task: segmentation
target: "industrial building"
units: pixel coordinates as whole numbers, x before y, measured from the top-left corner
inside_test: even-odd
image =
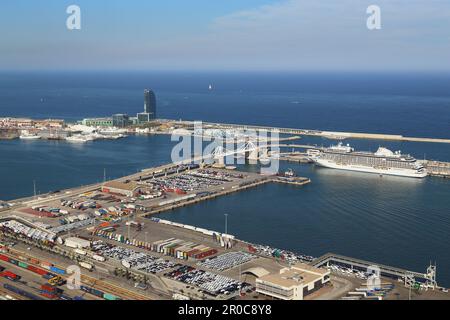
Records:
[[[64,240],[66,241],[64,242],[65,246],[72,248],[78,249],[89,248],[91,243],[87,240],[75,237],[70,237]]]
[[[269,296],[273,298],[284,300],[303,300],[304,297],[319,289],[330,280],[330,271],[313,267],[302,263],[298,263],[288,268],[284,268],[279,271],[279,273],[273,273],[262,276],[256,279],[256,292]]]
[[[132,182],[125,183],[117,181],[109,181],[111,182],[106,182],[102,187],[102,192],[109,193],[124,195],[124,196],[131,197],[137,192],[139,188],[136,182],[130,181]]]

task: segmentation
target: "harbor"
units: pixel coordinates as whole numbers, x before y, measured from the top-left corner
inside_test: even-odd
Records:
[[[265,299],[260,293],[270,294],[259,287],[265,278],[255,270],[262,269],[269,273],[277,272],[278,264],[297,263],[300,269],[302,264],[332,272],[334,281],[313,295],[334,298],[342,297],[345,292],[341,293],[343,282],[349,287],[348,292],[358,287],[358,278],[353,275],[334,273],[330,264],[358,261],[336,255],[329,255],[325,257],[342,257],[334,259],[321,257],[317,259],[303,254],[287,253],[273,249],[269,255],[263,251],[258,255],[259,245],[238,239],[225,228],[225,232],[213,231],[200,227],[187,225],[153,217],[173,211],[228,197],[246,190],[256,190],[270,184],[291,184],[299,193],[310,183],[314,184],[314,180],[297,176],[293,169],[286,170],[283,174],[270,176],[201,163],[200,165],[190,164],[171,164],[145,169],[131,175],[79,188],[63,190],[50,194],[12,202],[13,206],[4,208],[0,222],[4,239],[23,242],[25,246],[36,245],[49,251],[46,259],[53,261],[53,265],[63,270],[73,260],[89,269],[103,270],[95,276],[92,272],[82,276],[86,286],[94,286],[102,292],[111,292],[124,299],[152,299],[168,298],[177,295],[196,299],[213,298],[217,299],[240,298]],[[416,286],[428,294],[434,292],[441,294],[442,290],[436,282],[423,282],[423,273],[384,267],[382,276],[395,281],[389,282],[394,286]],[[209,285],[208,290],[197,291],[195,283],[192,289],[184,279],[194,274],[202,277],[207,275],[216,279]],[[126,284],[119,290],[120,277],[115,275],[131,273],[140,281],[142,287],[152,287],[136,294],[131,284]],[[73,234],[88,241],[89,245],[75,252],[63,245]],[[28,260],[37,258],[24,251],[20,251],[21,245],[16,244],[12,249],[5,245],[7,251]],[[230,253],[242,259],[238,273],[235,267],[226,267]],[[180,251],[167,251],[154,246],[164,242]],[[218,270],[204,261],[212,258],[222,261]],[[97,277],[105,272],[109,275],[108,282],[98,282]],[[366,264],[355,263],[351,266],[363,270]],[[386,270],[396,270],[394,280]],[[391,288],[382,295],[389,300]],[[147,260],[145,269],[137,267]],[[101,263],[102,259],[109,259],[107,264]],[[181,259],[182,267],[176,261]],[[28,230],[41,230],[34,233]]]
[[[70,150],[95,149],[109,140],[127,140],[111,142],[120,145],[144,139],[163,139],[168,135],[204,142],[213,140],[217,144],[206,147],[207,152],[172,162],[138,170],[134,173],[108,177],[104,167],[103,180],[78,187],[63,187],[47,193],[38,192],[33,180],[33,196],[2,202],[0,209],[3,261],[50,277],[49,282],[67,278],[65,269],[75,265],[83,270],[81,290],[64,296],[60,291],[40,290],[40,297],[33,294],[34,288],[3,286],[8,290],[31,299],[73,299],[87,295],[107,300],[180,299],[263,299],[351,299],[438,298],[449,299],[447,288],[437,283],[436,265],[431,264],[424,273],[333,253],[312,257],[309,245],[295,248],[272,247],[264,236],[262,242],[250,241],[234,224],[229,232],[228,218],[236,214],[236,210],[224,212],[225,228],[204,225],[214,223],[213,215],[198,223],[186,223],[179,220],[181,211],[190,222],[196,217],[185,214],[244,197],[244,203],[263,205],[274,192],[267,190],[279,190],[282,194],[272,200],[289,207],[288,215],[308,205],[310,212],[313,201],[290,203],[294,200],[317,193],[313,191],[326,175],[341,176],[337,181],[343,181],[354,174],[364,182],[382,178],[384,184],[397,183],[408,184],[406,180],[428,176],[447,177],[449,164],[441,161],[416,160],[413,156],[379,146],[376,152],[355,150],[350,144],[339,143],[328,147],[312,144],[309,138],[333,140],[370,140],[419,142],[427,144],[446,143],[446,139],[408,138],[397,135],[367,134],[211,123],[204,123],[199,129],[198,122],[151,119],[156,111],[148,112],[147,89],[144,100],[145,110],[134,118],[119,113],[109,118],[94,118],[67,124],[61,120],[1,119],[2,129],[8,139],[18,138],[29,146],[64,142]],[[363,287],[373,276],[373,266],[379,269],[383,285],[376,288]],[[273,219],[264,213],[268,207],[251,211],[251,215],[263,214],[255,219]],[[286,277],[302,273],[304,281],[286,281]],[[8,265],[7,275],[21,273],[22,269]],[[275,171],[264,170],[271,161],[280,162]],[[44,251],[39,257],[32,254],[34,246]],[[297,287],[302,295],[292,294],[291,286]],[[408,188],[420,187],[419,182],[410,182]],[[224,210],[225,206],[212,211],[214,215]],[[251,219],[248,211],[240,220]],[[167,155],[174,144],[166,144]],[[39,269],[48,266],[53,273]],[[252,129],[264,134],[254,136]],[[320,227],[334,227],[331,222]],[[301,215],[296,219],[312,219]],[[251,200],[257,193],[260,200]],[[308,227],[302,220],[300,227]],[[287,228],[285,234],[295,229]]]

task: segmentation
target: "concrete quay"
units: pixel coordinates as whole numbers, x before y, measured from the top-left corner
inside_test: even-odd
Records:
[[[383,140],[402,141],[436,143],[450,143],[450,139],[442,138],[412,137],[406,137],[402,135],[392,134],[374,133],[352,132],[342,132],[302,129],[292,128],[274,127],[253,125],[231,124],[207,122],[203,122],[203,126],[218,129],[231,129],[252,130],[273,131],[277,131],[282,134],[298,135],[303,136],[315,136],[332,139],[343,140],[348,138],[359,139],[368,139]],[[193,122],[189,121],[175,121],[173,122],[191,126]]]

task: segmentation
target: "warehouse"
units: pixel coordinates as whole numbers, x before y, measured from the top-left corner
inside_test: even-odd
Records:
[[[91,243],[87,240],[75,237],[68,237],[70,238],[66,238],[64,243],[65,245],[66,246],[71,248],[80,249],[89,248]]]
[[[319,289],[330,280],[330,271],[313,267],[302,263],[298,263],[288,268],[281,269],[279,273],[274,273],[263,276],[256,279],[256,290],[258,293],[282,300],[303,300],[304,297]]]
[[[112,181],[105,183],[102,187],[102,192],[123,195],[129,197],[131,197],[135,195],[135,194],[138,190],[138,186],[136,182],[131,182],[125,183],[117,181]]]

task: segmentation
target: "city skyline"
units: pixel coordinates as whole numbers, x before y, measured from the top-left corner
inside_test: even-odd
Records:
[[[165,3],[153,1],[139,1],[132,3],[118,0],[108,2],[108,6],[82,0],[75,2],[46,0],[45,6],[28,0],[22,0],[4,4],[0,21],[3,31],[0,70],[352,70],[419,70],[423,71],[450,70],[450,24],[449,20],[450,4],[443,1],[398,1],[394,3],[385,0],[371,1],[337,1],[325,0],[320,2],[305,0],[226,1],[212,5],[208,1],[198,0],[188,3],[176,0]],[[66,29],[67,7],[74,4],[81,8],[81,30],[70,30]],[[366,11],[370,5],[378,5],[381,10],[381,30],[369,30],[365,24],[369,16]]]

